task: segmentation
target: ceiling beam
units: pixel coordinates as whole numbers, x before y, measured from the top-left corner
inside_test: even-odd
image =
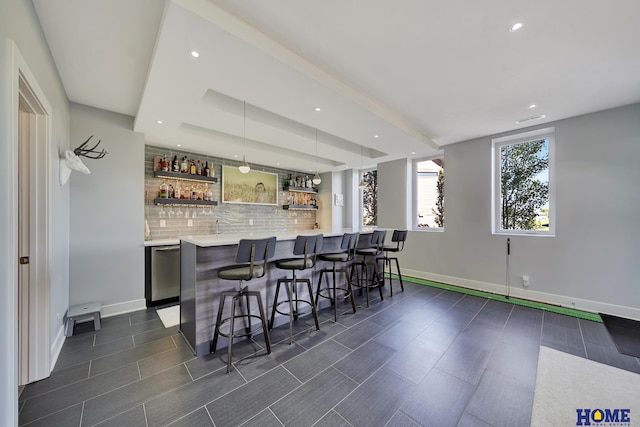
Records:
[[[369,95],[361,91],[329,73],[270,38],[212,1],[204,0],[172,0],[177,4],[194,13],[222,29],[274,58],[333,91],[337,94],[366,109],[404,132],[436,150],[441,149],[438,145],[423,133],[408,119]]]

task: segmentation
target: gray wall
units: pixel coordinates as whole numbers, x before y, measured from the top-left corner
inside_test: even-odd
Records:
[[[640,103],[628,106],[554,122],[539,127],[556,126],[556,237],[532,237],[512,236],[511,274],[512,294],[524,297],[636,318],[640,318],[640,227],[637,220],[640,207],[640,166]],[[445,146],[446,173],[445,182],[446,218],[444,232],[415,231],[410,233],[405,250],[401,255],[402,269],[417,276],[503,293],[506,288],[506,236],[491,235],[491,139],[503,134]],[[381,212],[396,209],[397,197],[385,188],[379,195],[378,206]],[[530,275],[530,286],[526,290],[521,284],[522,274]],[[393,172],[394,164],[381,165],[385,174]],[[402,173],[402,166],[397,164],[398,174]]]
[[[69,132],[69,118],[68,101],[30,1],[16,0],[3,0],[0,4],[0,40],[5,43],[4,39],[13,40],[39,85],[53,110],[51,117],[52,140],[49,151],[50,231],[50,314],[47,320],[50,332],[51,348],[55,345],[54,340],[59,337],[62,328],[56,321],[56,313],[64,313],[68,305],[69,217],[68,205],[69,201],[69,186],[61,187],[58,183],[58,151],[68,148]],[[17,380],[16,367],[11,362],[15,360],[9,353],[15,351],[15,318],[3,323],[4,327],[0,337],[0,344],[3,349],[0,354],[0,425],[13,425],[17,423]],[[6,283],[3,279],[0,313],[15,313],[15,300],[6,297],[10,287],[14,287],[17,283]],[[12,230],[15,226],[4,213],[16,206],[5,202],[0,219],[3,232],[2,239],[3,243],[11,244],[3,230]],[[4,155],[12,142],[4,139],[4,132],[0,143],[2,156],[0,156],[0,168],[5,171],[13,170],[14,165],[4,163],[11,162],[11,158]],[[4,196],[4,200],[14,200],[17,189],[11,185],[11,180],[0,179],[0,190]],[[7,129],[5,120],[7,111],[0,108],[2,128]],[[2,105],[7,105],[8,100],[4,94],[1,101]],[[0,70],[0,79],[6,79],[6,74]],[[3,70],[6,71],[7,63],[3,63]],[[0,264],[1,270],[5,270],[4,264]],[[6,260],[14,265],[14,260]],[[0,85],[8,83],[4,80]]]
[[[71,305],[93,301],[102,302],[104,316],[135,308],[128,303],[136,300],[144,306],[144,252],[143,247],[144,223],[144,139],[142,134],[133,132],[133,117],[71,103],[71,139],[75,147],[94,134],[92,142],[102,141],[100,147],[108,150],[108,155],[100,160],[82,159],[92,173],[85,176],[74,171],[71,177],[70,228],[70,282],[69,297]]]
[[[379,227],[388,228],[395,228],[402,229],[407,228],[407,214],[412,210],[408,208],[408,202],[410,198],[407,190],[410,186],[411,182],[408,175],[408,162],[406,158],[379,164],[377,168],[378,186],[378,192],[385,195],[385,209],[381,209],[379,204],[377,218]]]

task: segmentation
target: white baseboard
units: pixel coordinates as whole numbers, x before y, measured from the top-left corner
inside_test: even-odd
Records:
[[[146,299],[138,299],[114,304],[106,305],[102,305],[101,310],[101,317],[105,318],[118,315],[127,313],[146,309]]]
[[[640,320],[640,309],[626,306],[615,305],[602,302],[561,295],[523,289],[519,287],[511,287],[510,292],[510,296],[523,299],[562,306],[568,308],[572,308],[584,311],[596,313],[604,313],[635,320]],[[408,270],[403,268],[404,275],[432,281],[505,296],[507,289],[505,285],[491,283],[413,270]]]
[[[57,332],[52,344],[50,351],[50,372],[52,372],[56,364],[66,338],[64,332],[64,328],[65,327],[61,326],[57,328]]]

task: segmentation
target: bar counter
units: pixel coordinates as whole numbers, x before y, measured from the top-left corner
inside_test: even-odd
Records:
[[[238,282],[217,279],[217,271],[222,267],[234,264],[239,239],[256,239],[276,236],[275,256],[269,260],[269,266],[264,277],[244,282],[242,286],[249,286],[251,290],[261,291],[266,314],[270,316],[278,278],[286,277],[288,272],[275,268],[275,260],[293,257],[293,247],[297,235],[324,235],[322,252],[326,253],[339,251],[343,233],[357,231],[361,233],[360,244],[367,243],[371,229],[352,229],[324,230],[320,229],[294,232],[262,232],[180,237],[180,331],[197,356],[202,356],[210,352],[210,341],[213,335],[219,302],[220,292],[227,290],[238,290]],[[313,272],[313,289],[315,293],[319,271],[324,268],[331,268],[331,263],[318,262]],[[288,322],[288,317],[276,315],[275,326]],[[221,336],[218,343],[218,349],[226,347],[227,340]],[[304,278],[312,273],[304,271],[299,277]],[[300,286],[300,295],[308,295]],[[252,311],[257,311],[257,307],[252,307]],[[229,314],[225,308],[225,316]]]

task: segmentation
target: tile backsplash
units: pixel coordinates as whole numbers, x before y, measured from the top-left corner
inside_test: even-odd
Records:
[[[161,147],[145,145],[145,216],[151,232],[151,239],[163,239],[189,235],[215,234],[217,220],[219,233],[232,233],[256,231],[292,231],[313,229],[316,219],[316,211],[311,209],[302,211],[283,209],[288,193],[282,190],[284,181],[291,174],[300,176],[300,172],[291,171],[251,164],[252,170],[276,173],[278,177],[278,205],[272,206],[249,204],[221,203],[222,165],[237,166],[241,162]],[[158,195],[163,178],[155,178],[153,172],[154,157],[165,155],[171,160],[176,156],[180,159],[185,156],[189,159],[198,159],[213,165],[214,176],[218,177],[218,182],[209,184],[214,200],[219,201],[217,206],[196,207],[187,205],[173,206],[157,206],[152,202]],[[175,185],[175,181],[168,178],[166,182]],[[160,227],[163,220],[165,227]]]

